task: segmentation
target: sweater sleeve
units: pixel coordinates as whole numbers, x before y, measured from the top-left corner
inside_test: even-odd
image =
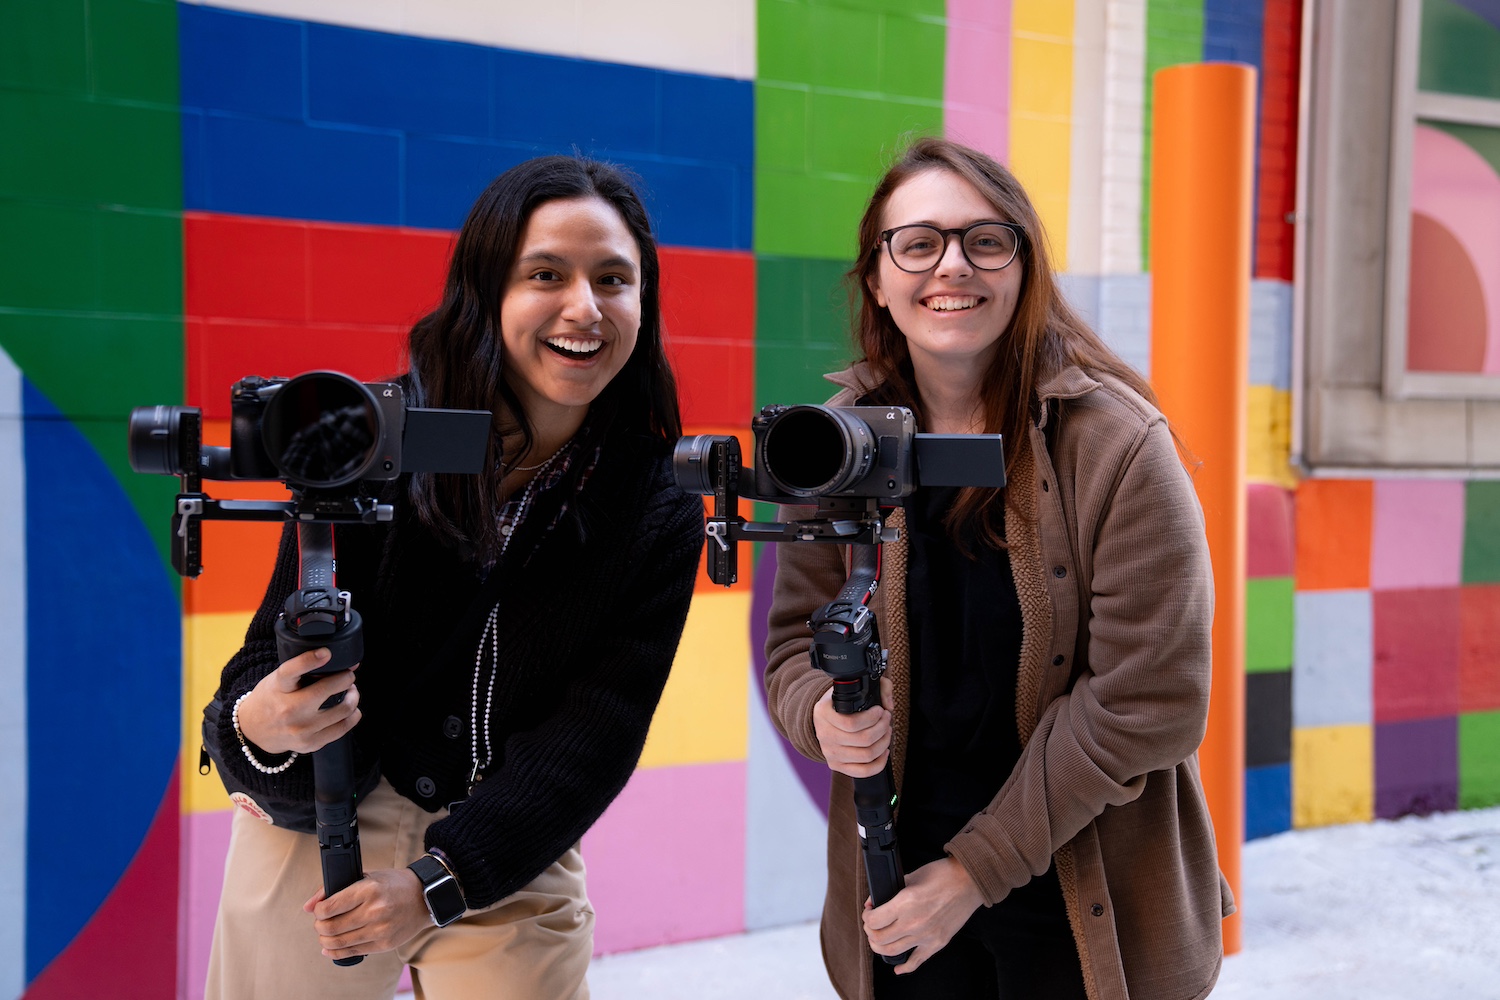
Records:
[[[624,787],[637,764],[684,627],[703,541],[702,498],[668,487],[656,493],[635,530],[611,618],[579,655],[551,667],[565,675],[561,699],[551,713],[505,739],[499,766],[485,776],[471,795],[426,831],[426,846],[440,848],[454,864],[470,908],[487,906],[524,887],[581,838]]]
[[[232,723],[232,706],[279,665],[273,628],[288,596],[298,588],[298,544],[295,525],[288,523],[283,529],[272,575],[261,603],[250,623],[243,644],[221,671],[219,693],[223,706],[217,725],[217,736],[222,766],[252,791],[284,798],[311,800],[313,796],[313,777],[310,757],[305,755],[284,772],[269,775],[252,768],[241,751]],[[252,750],[263,763],[273,767],[285,760],[285,756],[261,750],[252,744]]]
[[[1087,630],[1088,665],[1068,691],[1047,705],[1012,774],[992,802],[950,841],[946,849],[966,868],[991,905],[1047,868],[1054,853],[1109,807],[1131,802],[1143,792],[1148,773],[1173,768],[1196,752],[1206,729],[1211,664],[1212,578],[1201,510],[1164,422],[1149,423],[1128,457],[1095,530],[1091,591],[1081,614]],[[1071,637],[1057,636],[1058,648],[1069,646]]]
[[[813,612],[836,596],[843,587],[848,575],[843,558],[844,547],[826,542],[776,545],[777,565],[765,647],[767,662],[765,677],[769,711],[774,725],[803,756],[815,761],[825,760],[813,726],[813,707],[832,686],[832,679],[811,664],[812,636],[807,624]],[[782,521],[794,521],[807,516],[811,507],[782,507],[777,514]]]

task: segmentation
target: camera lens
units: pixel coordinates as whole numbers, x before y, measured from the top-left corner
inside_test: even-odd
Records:
[[[132,410],[128,427],[128,459],[132,468],[139,473],[174,475],[184,474],[179,467],[181,455],[181,426],[183,414],[196,409],[182,406],[157,405],[150,407],[139,407]]]
[[[365,385],[338,372],[307,372],[286,382],[268,402],[261,422],[265,450],[290,485],[322,489],[338,488],[365,477],[376,463],[382,428],[382,415],[375,397]]]
[[[773,485],[786,496],[813,497],[835,494],[858,482],[871,465],[873,446],[868,426],[861,420],[836,407],[806,405],[789,407],[770,422],[761,438],[761,466]]]
[[[701,434],[693,436],[680,438],[674,448],[673,461],[674,477],[679,488],[687,492],[706,495],[714,493],[713,472],[711,465],[711,448],[716,441],[723,440],[725,436]]]

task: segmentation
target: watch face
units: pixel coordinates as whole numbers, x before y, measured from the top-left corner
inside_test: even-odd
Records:
[[[441,879],[423,889],[430,913],[438,926],[445,926],[462,916],[466,908],[461,891],[453,878],[445,874]]]

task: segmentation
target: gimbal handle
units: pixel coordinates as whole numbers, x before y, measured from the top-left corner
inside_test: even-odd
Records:
[[[330,660],[301,677],[300,686],[356,665],[363,657],[362,619],[349,605],[349,595],[334,588],[333,524],[305,521],[298,523],[299,573],[300,589],[288,597],[283,615],[276,621],[275,634],[280,663],[311,649],[329,648]],[[328,898],[364,877],[357,822],[352,736],[348,733],[312,753],[316,824],[325,894]],[[362,955],[332,960],[341,967],[361,963]],[[330,698],[321,709],[343,701],[343,692]]]
[[[808,622],[813,632],[812,663],[834,679],[833,705],[840,714],[854,714],[879,704],[879,679],[885,670],[887,653],[880,644],[876,619],[868,603],[878,586],[880,566],[879,544],[853,544],[850,579],[834,600],[818,609]],[[876,907],[890,900],[905,887],[904,874],[897,843],[894,815],[897,800],[890,757],[879,774],[853,779],[858,830],[872,902]],[[911,950],[896,956],[882,956],[887,963],[898,966],[909,958]]]

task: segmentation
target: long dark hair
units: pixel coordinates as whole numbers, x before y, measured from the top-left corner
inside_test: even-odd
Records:
[[[675,380],[666,357],[661,318],[659,257],[647,213],[629,177],[619,167],[581,157],[546,156],[524,162],[499,175],[476,200],[456,238],[440,305],[411,328],[407,349],[410,386],[415,406],[494,410],[497,416],[485,470],[476,476],[413,474],[408,492],[418,518],[446,542],[492,552],[498,542],[496,520],[500,499],[500,403],[521,426],[524,452],[534,441],[534,428],[522,402],[506,382],[499,309],[525,228],[536,208],[553,200],[599,197],[616,210],[634,238],[641,262],[641,323],[634,349],[626,364],[593,403],[587,423],[593,434],[635,432],[670,440],[682,434]]]
[[[882,218],[888,198],[902,183],[927,170],[946,170],[969,182],[992,206],[1002,220],[1022,225],[1028,234],[1014,264],[1023,268],[1021,287],[1013,316],[980,387],[985,432],[1005,435],[1008,472],[1030,448],[1028,430],[1034,417],[1036,386],[1040,378],[1069,364],[1118,378],[1154,405],[1155,395],[1144,378],[1113,352],[1067,303],[1054,276],[1041,220],[1022,186],[1010,171],[986,154],[946,139],[928,137],[915,140],[878,183],[859,225],[859,257],[847,275],[856,346],[881,385],[880,399],[884,404],[910,406],[923,424],[923,412],[906,339],[887,310],[878,304],[868,285],[880,266]],[[962,491],[945,524],[956,540],[964,526],[973,526],[982,542],[996,548],[1004,546],[998,490],[971,488]]]

